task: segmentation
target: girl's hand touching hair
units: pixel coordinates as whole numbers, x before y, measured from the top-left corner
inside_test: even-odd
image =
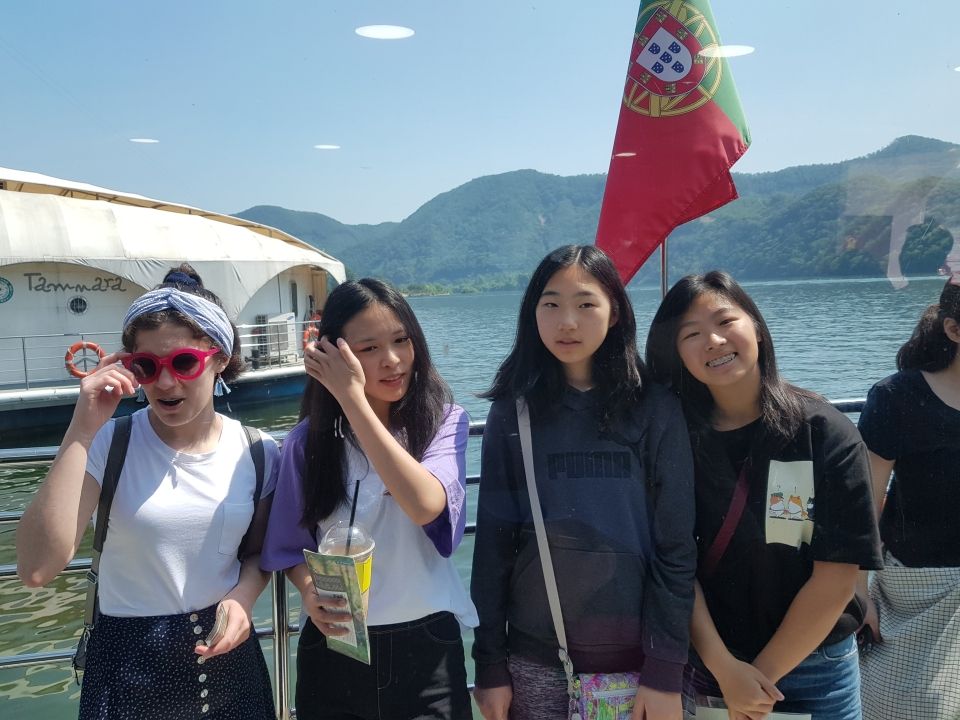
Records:
[[[365,376],[361,364],[343,338],[337,338],[335,345],[324,335],[317,343],[308,343],[304,353],[304,363],[307,374],[321,383],[334,397],[342,405],[351,400],[357,401],[364,397]]]

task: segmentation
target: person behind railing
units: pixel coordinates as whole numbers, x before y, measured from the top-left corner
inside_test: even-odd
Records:
[[[111,419],[122,397],[142,390],[150,405],[134,413],[127,453],[110,511],[99,576],[99,616],[90,637],[80,699],[80,717],[157,719],[191,717],[273,719],[274,709],[270,680],[258,641],[251,629],[251,608],[269,578],[259,570],[259,554],[280,453],[272,438],[260,433],[265,453],[265,479],[259,506],[254,507],[256,473],[244,427],[214,411],[214,389],[237,376],[242,366],[238,334],[217,300],[188,264],[169,272],[160,286],[136,299],[123,319],[123,351],[106,355],[93,373],[81,380],[79,399],[56,458],[19,524],[16,539],[18,574],[29,587],[49,584],[74,556],[96,508],[115,425]],[[202,643],[212,632],[219,609],[227,621],[221,636],[208,647]]]
[[[652,322],[646,345],[647,362],[655,378],[670,385],[681,399],[690,431],[696,469],[696,532],[699,550],[697,595],[692,624],[691,692],[723,697],[733,720],[764,718],[771,710],[809,714],[816,720],[860,720],[859,680],[855,631],[863,618],[863,607],[854,597],[858,569],[877,569],[881,562],[866,450],[853,424],[821,397],[786,383],[778,373],[771,334],[757,306],[740,285],[724,271],[684,277],[666,294]]]
[[[897,352],[897,372],[871,388],[858,425],[869,450],[875,496],[882,511],[880,529],[886,552],[884,570],[875,574],[871,587],[867,626],[874,642],[863,653],[861,664],[864,717],[868,720],[903,718],[930,720],[960,717],[960,528],[956,514],[960,468],[960,275],[944,286],[938,302],[925,310],[910,338]]]
[[[451,402],[451,393],[431,362],[425,336],[409,304],[393,287],[372,278],[337,285],[326,300],[317,343],[308,343],[304,360],[308,378],[298,423],[284,441],[279,479],[262,558],[263,570],[284,570],[301,594],[303,628],[297,649],[296,717],[303,719],[432,718],[466,720],[471,717],[460,625],[474,627],[477,616],[450,556],[462,539],[465,527],[465,453],[470,422],[464,410]],[[351,522],[371,534],[375,542],[367,619],[372,654],[369,666],[329,649],[325,638],[345,634],[343,604],[318,597],[302,550],[316,550],[328,527]]]
[[[693,465],[680,403],[663,388],[649,381],[637,350],[634,310],[612,261],[595,245],[568,246],[555,249],[537,266],[521,301],[515,342],[485,396],[493,400],[484,433],[471,590],[480,615],[473,651],[476,667],[475,699],[485,720],[555,720],[568,717],[568,682],[558,657],[558,634],[553,624],[532,517],[518,435],[517,398],[524,398],[530,410],[533,462],[573,671],[577,673],[640,673],[632,717],[659,720],[680,718],[682,673],[687,656],[696,554],[693,539]]]

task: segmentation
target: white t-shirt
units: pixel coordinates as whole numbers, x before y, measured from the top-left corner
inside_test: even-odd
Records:
[[[347,486],[348,500],[318,526],[317,537],[321,538],[325,530],[340,521],[348,523],[354,490],[359,482],[356,522],[372,535],[375,544],[367,621],[369,625],[381,625],[409,621],[440,611],[451,611],[464,627],[475,627],[478,622],[475,608],[458,574],[452,558],[443,558],[420,526],[413,523],[387,491],[380,477],[365,455],[350,443],[346,442],[348,471]]]
[[[159,438],[148,421],[148,408],[134,413],[128,449],[110,513],[108,529],[101,558],[99,586],[99,607],[106,616],[137,617],[183,613],[217,604],[237,583],[241,566],[236,552],[252,518],[256,475],[245,432],[239,422],[222,416],[223,428],[218,448],[208,453],[191,454],[174,451]],[[113,420],[100,429],[90,449],[86,469],[100,484],[115,425]],[[264,433],[265,471],[261,498],[273,493],[280,455],[276,442]]]

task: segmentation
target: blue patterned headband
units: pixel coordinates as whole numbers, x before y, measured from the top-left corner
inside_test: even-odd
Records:
[[[215,304],[197,295],[183,292],[174,288],[164,287],[146,293],[135,300],[127,311],[123,321],[124,330],[137,318],[143,315],[170,309],[178,311],[192,320],[210,337],[221,351],[228,356],[232,354],[234,343],[234,333],[233,328],[224,310]]]

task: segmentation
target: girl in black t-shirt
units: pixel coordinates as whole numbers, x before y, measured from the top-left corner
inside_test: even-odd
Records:
[[[784,382],[778,373],[771,334],[755,303],[727,273],[716,271],[681,279],[665,297],[655,317],[647,341],[647,362],[655,378],[670,384],[681,399],[690,430],[696,468],[698,581],[691,636],[695,652],[688,672],[691,688],[701,695],[722,695],[733,720],[764,718],[771,710],[809,714],[816,720],[859,720],[860,704],[855,630],[863,614],[853,597],[859,568],[870,569],[880,566],[878,535],[872,505],[866,451],[853,425],[822,398]]]
[[[960,461],[960,277],[945,285],[938,303],[927,308],[910,338],[897,353],[897,373],[877,383],[869,393],[859,424],[868,448],[878,509],[882,508],[881,533],[887,552],[884,571],[875,575],[871,588],[867,622],[878,642],[861,660],[864,717],[873,720],[900,717],[939,719],[960,716],[960,670],[955,661],[960,653],[960,544],[960,526],[956,521],[955,501]],[[888,491],[891,471],[896,471]]]

